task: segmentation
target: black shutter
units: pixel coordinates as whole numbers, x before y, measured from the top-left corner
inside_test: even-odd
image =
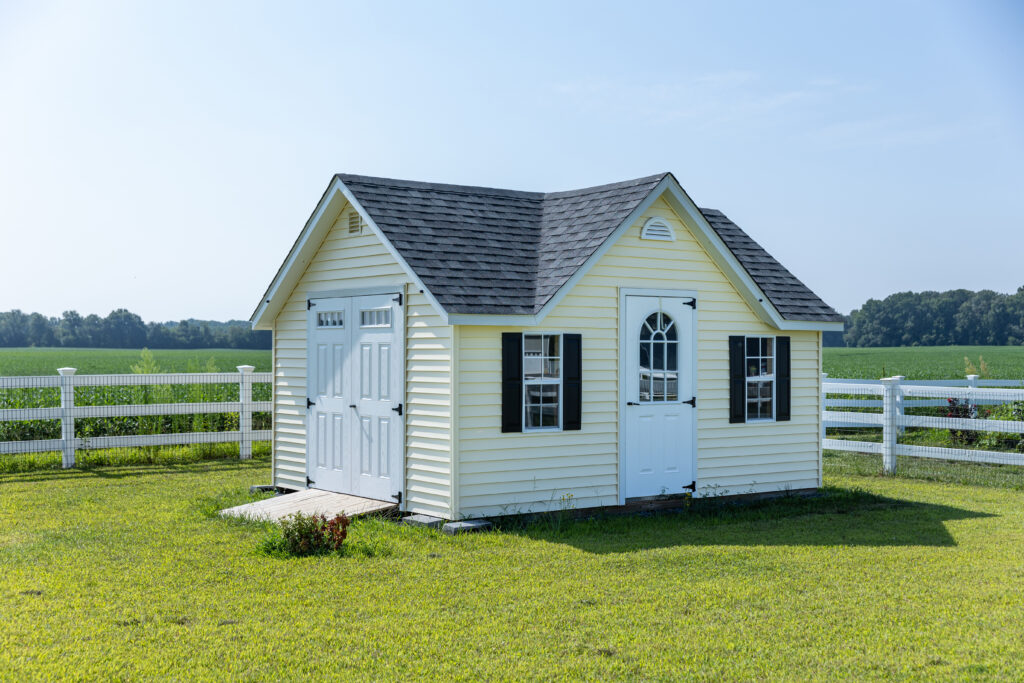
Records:
[[[522,432],[523,397],[522,346],[522,333],[502,333],[502,432]]]
[[[729,419],[730,423],[744,423],[746,412],[745,408],[746,396],[745,349],[745,336],[729,336],[729,374],[730,408]]]
[[[789,421],[791,417],[791,367],[790,336],[778,336],[775,341],[776,405],[776,421]]]
[[[563,413],[563,430],[581,430],[582,397],[581,393],[582,385],[582,371],[581,334],[564,334],[562,338],[563,387],[564,394]]]

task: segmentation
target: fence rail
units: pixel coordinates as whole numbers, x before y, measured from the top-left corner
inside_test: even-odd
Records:
[[[977,407],[1024,403],[1024,380],[980,380],[977,375],[968,375],[965,380],[931,380],[907,381],[901,376],[872,381],[829,377],[823,373],[822,384],[822,448],[882,455],[884,471],[895,472],[897,455],[995,464],[1024,466],[1024,453],[967,448],[958,448],[900,443],[899,439],[908,427],[970,432],[1020,434],[1024,443],[1024,419],[979,419]],[[828,438],[828,428],[882,428],[882,442]],[[923,408],[949,407],[954,401],[966,415],[946,416],[923,414],[907,414],[907,410]],[[849,398],[864,395],[880,396],[880,399]],[[877,409],[881,412],[862,412]],[[838,394],[841,398],[828,398]]]
[[[269,372],[256,373],[253,366],[238,366],[238,373],[190,373],[75,375],[75,368],[59,368],[57,376],[0,377],[0,390],[59,388],[60,406],[54,407],[0,409],[0,422],[51,420],[61,422],[61,438],[0,442],[0,455],[55,451],[62,452],[62,467],[74,467],[76,450],[212,443],[239,443],[239,455],[241,459],[251,458],[253,441],[265,441],[271,439],[271,430],[253,430],[253,412],[269,412],[272,408],[272,401],[253,401],[252,394],[253,383],[271,383],[273,375]],[[230,431],[188,432],[87,437],[76,436],[75,423],[76,419],[208,414],[238,413],[239,429]],[[233,384],[238,386],[238,400],[226,401],[100,405],[75,405],[75,389],[87,387],[128,387]]]

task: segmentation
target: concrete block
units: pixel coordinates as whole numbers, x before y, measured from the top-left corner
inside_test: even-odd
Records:
[[[435,529],[440,528],[444,525],[445,521],[444,519],[422,514],[413,514],[402,519],[402,523],[406,525],[431,528]]]
[[[454,535],[460,533],[475,532],[489,530],[492,526],[490,521],[479,519],[474,520],[466,520],[454,522],[450,522],[444,525],[442,529],[443,533],[450,535]]]

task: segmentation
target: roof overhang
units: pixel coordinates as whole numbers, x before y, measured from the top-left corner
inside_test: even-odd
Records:
[[[383,233],[372,218],[341,179],[335,176],[330,183],[252,315],[250,319],[253,329],[273,329],[273,323],[336,220],[346,206],[351,205],[362,217],[369,228],[377,237],[413,283],[428,300],[447,325],[449,321],[447,313]]]

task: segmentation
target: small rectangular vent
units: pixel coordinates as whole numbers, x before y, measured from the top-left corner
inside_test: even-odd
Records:
[[[386,328],[391,327],[391,308],[384,308],[382,309],[369,309],[360,311],[360,326],[364,328],[372,327],[375,328]]]
[[[348,230],[349,234],[361,234],[363,222],[360,215],[354,211],[348,215]]]
[[[344,311],[326,311],[317,313],[317,328],[344,328]]]

